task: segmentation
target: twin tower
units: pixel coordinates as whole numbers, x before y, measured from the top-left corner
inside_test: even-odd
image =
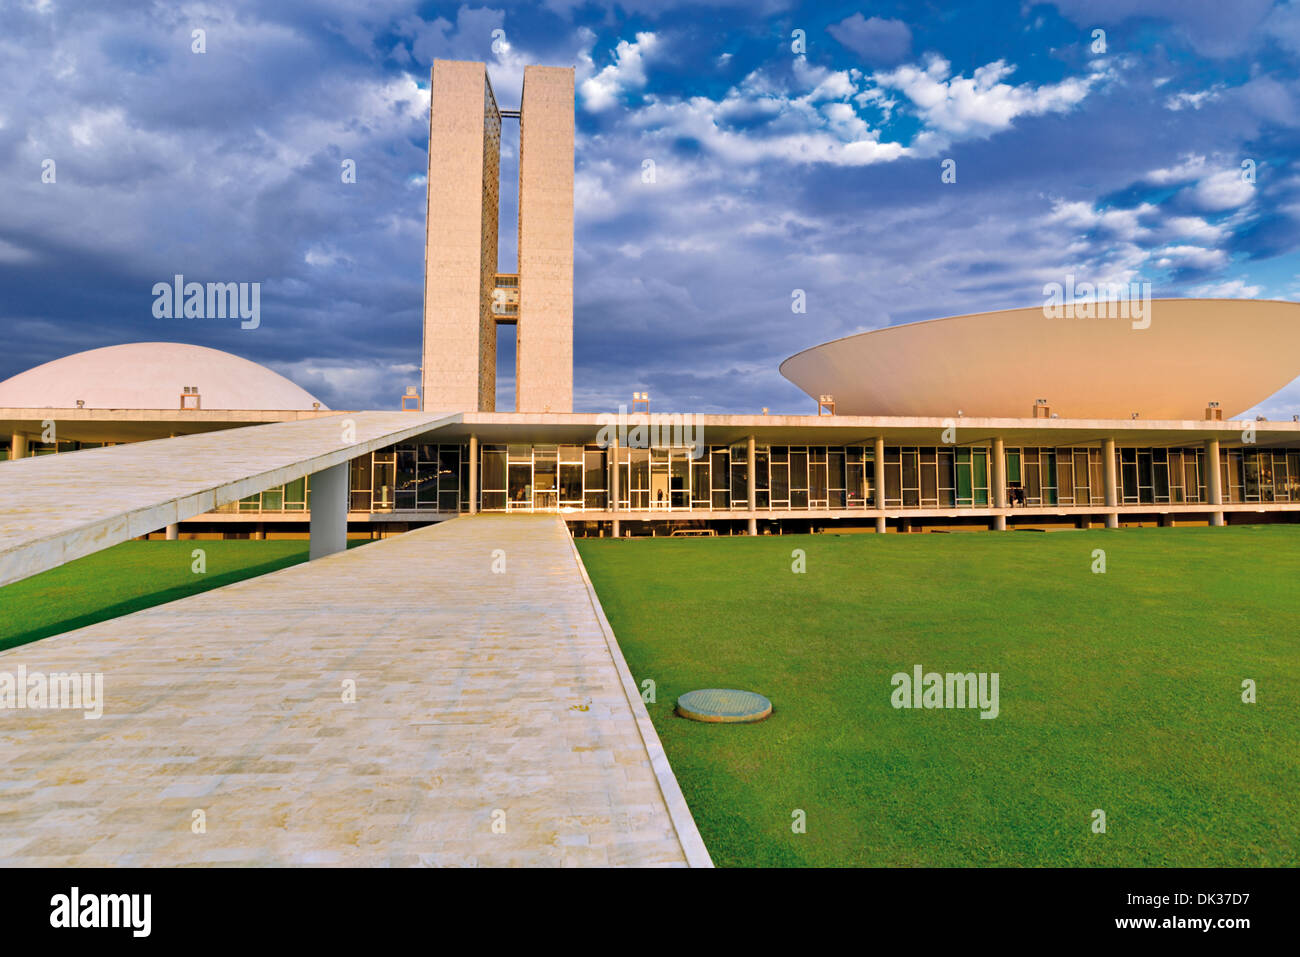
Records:
[[[573,371],[574,75],[572,68],[526,66],[519,110],[502,110],[497,103],[484,63],[435,60],[432,68],[427,206],[422,387],[422,408],[427,411],[495,411],[498,324],[516,325],[516,412],[571,412]],[[497,273],[500,145],[503,117],[519,119],[518,274]]]

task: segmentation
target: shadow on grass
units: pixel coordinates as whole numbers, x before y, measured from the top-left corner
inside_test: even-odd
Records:
[[[191,583],[169,587],[135,596],[126,600],[48,622],[37,627],[0,638],[0,651],[17,647],[55,635],[173,601],[244,580],[257,577],[308,561],[308,557],[305,551],[253,565],[243,566],[227,572],[206,576]],[[348,541],[348,549],[368,544],[368,540]]]

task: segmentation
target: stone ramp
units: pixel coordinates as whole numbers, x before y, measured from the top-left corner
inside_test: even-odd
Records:
[[[83,450],[77,454],[42,455],[0,463],[0,586],[208,511],[255,493],[347,462],[356,457],[459,420],[459,414],[398,412],[353,412],[306,420],[258,425]]]
[[[0,672],[103,672],[105,707],[98,721],[71,710],[0,710],[0,866],[305,865],[709,865],[709,859],[597,604],[563,523],[556,516],[477,516],[455,520],[0,653]],[[195,811],[203,811],[206,833],[195,833]],[[348,681],[355,682],[356,702],[343,701]]]

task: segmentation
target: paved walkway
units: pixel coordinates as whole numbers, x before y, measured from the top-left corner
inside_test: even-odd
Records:
[[[0,710],[0,865],[708,865],[708,857],[589,585],[563,523],[555,516],[479,516],[452,521],[0,653],[0,672],[103,672],[105,709],[99,721],[70,710]],[[342,701],[347,681],[355,682],[356,702]],[[203,811],[206,833],[194,833],[195,811]]]

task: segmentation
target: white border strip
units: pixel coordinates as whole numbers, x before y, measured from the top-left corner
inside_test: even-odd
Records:
[[[566,523],[557,515],[557,521],[570,545],[574,559],[586,587],[591,604],[601,628],[650,760],[652,768],[688,865],[692,867],[714,867],[713,863],[678,784],[656,731],[592,584]]]

